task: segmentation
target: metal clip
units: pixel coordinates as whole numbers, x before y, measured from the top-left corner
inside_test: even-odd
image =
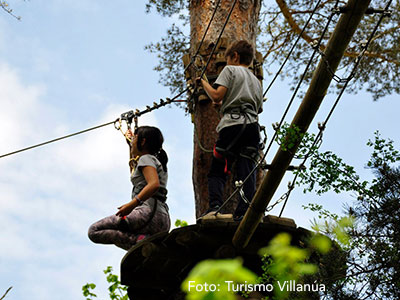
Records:
[[[239,190],[240,195],[243,200],[246,204],[250,204],[250,202],[246,197],[243,190],[243,181],[241,180],[237,181],[235,181],[235,185]]]
[[[131,110],[127,112],[121,114],[121,120],[123,120],[127,122],[128,124],[132,123],[132,120],[135,114],[134,114],[133,110]]]
[[[360,41],[360,44],[362,48],[365,48],[367,46],[368,42],[368,40],[363,39],[365,40]]]
[[[316,40],[313,40],[310,44],[313,49],[314,49],[318,48],[319,44],[320,43]]]

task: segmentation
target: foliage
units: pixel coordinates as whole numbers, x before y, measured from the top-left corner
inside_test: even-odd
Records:
[[[83,296],[86,297],[86,300],[90,300],[98,296],[90,291],[93,290],[96,288],[96,285],[92,283],[87,283],[86,285],[82,286],[82,288]]]
[[[206,260],[199,263],[192,269],[188,276],[183,282],[181,286],[182,290],[188,294],[186,299],[191,300],[232,300],[236,299],[226,282],[229,281],[233,282],[234,284],[241,283],[251,284],[256,282],[256,275],[247,269],[243,267],[240,259],[229,259],[225,260]]]
[[[109,284],[110,284],[108,288],[109,292],[109,296],[111,300],[127,300],[129,299],[126,290],[127,292],[127,288],[126,286],[122,286],[118,278],[118,276],[112,273],[112,268],[113,267],[109,266],[103,271],[105,275],[106,273],[106,279]],[[88,283],[82,287],[82,291],[85,298],[86,296],[86,300],[91,300],[96,297],[98,296],[92,292],[96,287],[96,285],[92,283]]]
[[[400,267],[398,263],[400,250],[400,204],[400,169],[398,165],[400,158],[400,152],[393,146],[393,141],[383,139],[377,131],[374,140],[367,143],[372,149],[371,157],[366,166],[373,171],[375,178],[369,181],[360,179],[354,168],[344,163],[342,159],[330,152],[321,153],[315,152],[311,158],[310,167],[306,172],[302,172],[300,183],[307,184],[306,191],[313,191],[320,195],[332,190],[337,193],[350,192],[356,194],[356,200],[345,208],[346,217],[342,218],[323,209],[321,205],[310,205],[306,207],[319,213],[319,217],[325,220],[323,226],[318,227],[322,232],[329,235],[336,233],[338,243],[347,242],[347,238],[341,239],[340,234],[345,232],[336,232],[331,224],[340,222],[344,225],[354,219],[354,226],[345,233],[349,235],[349,244],[345,249],[348,253],[348,269],[340,290],[333,299],[400,299]]]
[[[181,63],[183,55],[187,53],[189,45],[188,38],[175,23],[167,30],[167,37],[162,38],[161,42],[151,43],[144,48],[152,53],[157,53],[157,57],[159,58],[159,64],[153,69],[162,73],[160,80],[160,82],[170,87],[171,92],[173,93],[184,87],[184,83],[183,64]]]
[[[375,99],[394,93],[400,93],[400,83],[397,79],[400,74],[400,0],[395,0],[391,8],[392,12],[391,16],[384,19],[362,60],[353,80],[348,87],[348,91],[355,93],[363,89],[371,93]],[[258,51],[264,54],[264,66],[269,70],[284,61],[294,41],[307,20],[316,1],[304,0],[275,0],[274,5],[266,1],[261,11],[258,26]],[[183,82],[181,58],[189,44],[189,37],[182,34],[187,25],[187,12],[189,1],[179,0],[148,0],[147,9],[154,7],[161,16],[173,17],[180,14],[180,18],[186,20],[182,26],[178,27],[174,24],[168,31],[168,35],[160,42],[147,47],[150,51],[158,53],[161,62],[155,69],[160,72],[160,82],[174,90],[178,89],[183,86]],[[284,70],[281,74],[282,79],[287,78],[293,87],[298,83],[303,68],[307,63],[313,50],[311,46],[312,42],[320,39],[328,18],[332,13],[337,0],[326,0],[321,3],[296,48],[293,52]],[[352,67],[356,57],[360,54],[363,42],[367,40],[381,14],[377,13],[365,16],[354,36],[337,71],[337,75],[343,78],[348,76],[348,68]],[[333,19],[327,33],[322,38],[321,50],[324,50],[328,39],[332,32],[339,16],[337,13]],[[387,2],[372,0],[370,7],[382,9]],[[305,77],[305,82],[311,82],[312,68]],[[339,6],[344,6],[347,1],[339,0]],[[178,46],[173,46],[176,41]]]
[[[304,133],[301,132],[300,128],[295,125],[291,125],[285,122],[278,130],[278,124],[273,125],[278,131],[275,140],[280,146],[283,151],[288,151],[295,152],[294,157],[298,159],[302,159],[310,155],[313,151],[317,150],[319,145],[314,145],[315,136],[314,134]],[[299,145],[296,149],[297,143]]]
[[[187,222],[183,220],[177,219],[175,222],[175,226],[178,227],[183,227],[188,226],[188,223]]]
[[[285,233],[280,233],[270,243],[268,247],[261,250],[259,254],[272,258],[264,264],[264,272],[263,277],[270,277],[274,279],[273,283],[274,287],[273,291],[277,299],[287,299],[289,295],[289,291],[279,288],[283,283],[292,280],[301,280],[304,275],[310,275],[317,272],[317,266],[313,264],[304,262],[310,257],[310,251],[306,249],[302,249],[291,245],[290,242],[291,239],[289,234]],[[318,242],[314,244],[318,246]]]
[[[325,255],[333,249],[331,242],[327,237],[320,234],[313,234],[308,243],[308,248],[301,248],[291,245],[291,238],[289,234],[285,233],[281,233],[271,240],[268,247],[260,250],[260,254],[263,262],[262,267],[263,273],[258,277],[242,266],[241,259],[213,260],[208,260],[198,263],[181,285],[182,290],[188,294],[187,300],[202,300],[235,299],[234,292],[241,291],[243,296],[249,296],[250,291],[256,291],[256,285],[267,285],[271,287],[266,290],[272,293],[266,297],[273,296],[273,299],[291,299],[291,291],[283,287],[289,284],[289,281],[294,281],[300,284],[307,282],[307,276],[315,275],[318,271],[318,266],[310,262],[312,254]],[[343,231],[342,224],[339,223],[335,226]],[[236,288],[228,285],[227,282],[233,282]],[[247,287],[239,288],[241,282]],[[214,285],[217,289],[212,289]],[[196,286],[200,287],[196,290]]]
[[[159,82],[169,87],[172,93],[175,93],[178,89],[183,89],[185,85],[182,59],[183,55],[187,53],[189,49],[189,36],[185,35],[183,28],[187,26],[189,18],[187,13],[189,1],[183,0],[148,0],[145,11],[150,12],[152,8],[155,8],[158,13],[164,17],[175,17],[177,14],[179,19],[184,23],[180,26],[174,23],[167,30],[167,35],[159,41],[145,46],[145,49],[152,53],[156,53],[159,60],[158,65],[154,69],[155,71],[160,72],[160,78]]]
[[[181,12],[181,10],[182,10],[188,7],[188,1],[184,0],[148,0],[148,2],[146,5],[146,12],[150,12],[152,8],[155,8],[158,13],[165,17],[166,16],[170,17]]]

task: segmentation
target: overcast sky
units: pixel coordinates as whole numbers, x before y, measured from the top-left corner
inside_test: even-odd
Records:
[[[144,14],[145,6],[143,1],[52,1],[36,0],[11,3],[15,13],[23,17],[20,22],[0,10],[0,155],[8,152],[113,120],[127,110],[139,108],[170,96],[169,90],[158,83],[158,75],[153,69],[157,62],[156,56],[145,51],[143,46],[161,38],[172,21],[153,14]],[[119,132],[109,126],[86,134],[0,160],[0,297],[9,286],[13,287],[6,299],[13,300],[83,299],[80,288],[88,282],[96,282],[99,299],[105,299],[106,285],[103,270],[110,264],[119,275],[119,264],[125,252],[113,246],[95,245],[87,237],[87,229],[94,221],[116,212],[116,208],[129,200],[131,188],[129,177],[127,145]],[[378,128],[384,137],[391,137],[399,145],[398,119],[399,105],[397,95],[387,97],[375,103],[368,94],[362,93],[356,96],[345,95],[334,114],[325,133],[322,149],[335,151],[365,176],[371,178],[370,172],[364,168],[369,152],[365,144]],[[169,203],[172,221],[182,219],[194,223],[194,204],[191,179],[192,142],[193,126],[183,110],[173,106],[164,108],[140,118],[140,125],[157,125],[165,135],[165,148],[169,155]],[[294,218],[299,226],[308,227],[312,214],[301,209],[301,205],[311,202],[318,202],[340,213],[342,202],[352,199],[347,195],[328,195],[320,198],[310,194],[304,195],[297,188],[288,203],[284,216]],[[270,92],[260,120],[272,137],[272,123],[279,120],[290,96],[290,92],[285,82],[278,81]],[[315,132],[316,122],[323,121],[334,100],[334,96],[328,96],[311,128]],[[274,201],[286,190],[289,174],[275,196]],[[294,109],[290,113],[290,120],[300,102],[296,100]],[[281,206],[271,212],[277,216]],[[268,158],[270,162],[275,152],[275,147]]]

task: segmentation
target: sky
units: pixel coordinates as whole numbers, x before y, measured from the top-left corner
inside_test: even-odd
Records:
[[[144,49],[145,44],[162,39],[172,21],[153,13],[145,14],[145,2],[121,0],[112,3],[103,1],[51,1],[12,1],[13,12],[23,18],[20,22],[0,10],[0,155],[64,135],[114,120],[122,113],[131,109],[141,109],[159,99],[172,96],[167,88],[158,83],[159,74],[153,70],[158,58]],[[128,148],[121,134],[112,125],[85,134],[32,150],[0,159],[0,296],[12,285],[6,300],[84,299],[80,288],[88,282],[96,283],[98,299],[106,299],[106,281],[102,271],[109,265],[119,274],[119,264],[125,252],[117,247],[92,244],[87,237],[87,229],[94,222],[101,218],[115,213],[118,206],[129,201],[131,189],[128,164]],[[344,95],[325,132],[321,150],[332,150],[349,162],[366,178],[373,177],[364,166],[370,154],[366,144],[376,130],[380,130],[383,136],[392,138],[398,147],[400,142],[397,121],[400,107],[397,95],[388,96],[374,103],[370,94],[360,93],[356,95]],[[165,138],[165,148],[169,156],[168,202],[172,221],[182,219],[194,224],[194,203],[191,177],[193,125],[182,109],[170,106],[141,117],[138,125],[152,125],[161,128]],[[329,194],[322,197],[303,193],[298,187],[292,194],[283,216],[293,218],[299,226],[310,228],[310,221],[315,215],[302,209],[302,205],[312,202],[322,204],[332,210],[340,213],[343,202],[351,200],[351,195],[339,195]],[[271,125],[279,120],[291,94],[286,82],[278,80],[269,93],[259,122],[266,126],[270,137],[274,134]],[[323,121],[334,100],[334,95],[328,95],[310,128],[313,133],[317,131],[317,122]],[[287,174],[272,201],[277,200],[286,190],[292,174]],[[300,102],[298,98],[288,116],[290,122]],[[271,161],[277,148],[272,148],[267,160]],[[279,215],[281,206],[277,206],[270,214]]]

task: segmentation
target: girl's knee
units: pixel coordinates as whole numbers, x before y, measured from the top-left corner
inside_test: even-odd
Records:
[[[95,226],[94,225],[96,224],[93,224],[89,227],[88,232],[88,237],[92,242],[96,243],[97,241],[98,236],[97,231]]]

